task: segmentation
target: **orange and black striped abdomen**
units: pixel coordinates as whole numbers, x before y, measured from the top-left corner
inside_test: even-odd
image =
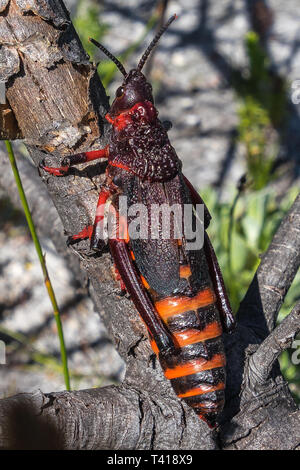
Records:
[[[166,378],[170,380],[177,395],[193,408],[195,412],[211,426],[215,427],[217,416],[224,406],[225,372],[225,358],[222,339],[222,329],[216,303],[215,295],[211,287],[207,286],[199,291],[194,297],[180,296],[171,296],[155,302],[156,309],[172,334],[177,348],[171,353],[160,353],[157,349],[155,344],[152,340],[152,347],[158,356]]]

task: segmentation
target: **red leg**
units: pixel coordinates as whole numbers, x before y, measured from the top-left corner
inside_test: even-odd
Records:
[[[101,190],[98,201],[96,211],[91,238],[91,249],[96,250],[102,250],[104,245],[104,233],[103,233],[105,213],[105,206],[107,201],[111,196],[111,192],[106,188]]]
[[[118,270],[115,264],[114,266],[115,278],[120,284],[120,286],[122,293],[125,292],[126,292],[126,287]]]
[[[134,304],[146,326],[150,334],[156,343],[160,352],[164,352],[175,348],[173,340],[159,316],[146,292],[141,280],[136,270],[126,244],[125,240],[111,239],[109,241],[110,249],[112,256],[126,288],[127,292],[129,293]]]
[[[151,338],[154,340],[158,348],[161,353],[168,351],[175,348],[173,340],[171,336],[152,303],[143,285],[141,278],[136,269],[128,246],[128,240],[125,240],[117,236],[114,238],[110,238],[109,243],[110,251],[116,267],[125,287],[147,328]],[[114,208],[116,212],[118,217],[117,210]]]
[[[81,153],[73,155],[66,157],[62,160],[62,166],[57,168],[45,166],[44,164],[44,160],[40,161],[39,167],[51,174],[58,176],[64,176],[68,171],[71,166],[87,162],[98,159],[107,159],[109,154],[109,149],[107,145],[105,148],[100,150]]]
[[[102,189],[99,195],[96,211],[96,215],[95,217],[94,224],[86,227],[79,233],[68,238],[67,245],[76,243],[76,241],[88,238],[91,240],[91,249],[100,250],[104,247],[103,227],[105,207],[107,200],[111,195],[110,191],[106,189]]]
[[[119,213],[115,210],[118,222],[117,223],[118,228],[116,238],[109,239],[110,250],[115,263],[116,270],[121,281],[121,290],[126,289],[132,299],[134,304],[146,325],[151,336],[155,341],[158,347],[161,352],[174,348],[173,340],[154,307],[145,289],[133,263],[132,257],[127,246],[128,241],[123,227],[120,226]],[[85,238],[89,237],[91,240],[91,247],[99,246],[100,241],[104,241],[99,236],[99,230],[104,220],[104,211],[106,202],[111,195],[109,190],[105,189],[100,192],[94,225],[86,228],[77,235],[70,237],[71,241],[75,241],[81,238]]]
[[[230,333],[235,327],[235,322],[227,293],[225,287],[223,278],[217,259],[215,252],[206,232],[205,231],[204,249],[210,273],[217,299],[219,309],[224,330]],[[193,205],[200,204],[205,204],[200,196],[189,181],[183,176],[185,182],[190,191]],[[205,217],[204,223],[206,229],[211,218],[208,210],[205,205],[204,217]]]
[[[88,238],[92,239],[91,238],[93,230],[93,225],[90,225],[86,227],[80,232],[79,233],[72,236],[68,237],[67,241],[67,245],[70,245],[76,243],[76,241],[81,240]]]

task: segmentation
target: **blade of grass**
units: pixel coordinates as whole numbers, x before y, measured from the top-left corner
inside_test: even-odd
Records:
[[[32,346],[33,338],[28,339],[26,335],[19,332],[13,331],[0,325],[0,332],[6,336],[11,338],[16,343],[20,344],[24,347],[30,358],[34,363],[34,365],[30,364],[23,364],[23,367],[27,369],[33,369],[38,364],[42,365],[44,369],[47,368],[57,373],[62,373],[62,365],[58,361],[54,355],[48,355]],[[94,378],[95,374],[91,373],[86,374],[75,371],[70,370],[70,377],[75,380],[80,380],[85,379]],[[107,377],[101,375],[96,377],[99,382],[99,387],[101,386],[101,382],[103,382]],[[119,382],[110,378],[110,382],[115,385],[118,385]]]
[[[13,331],[7,328],[0,326],[0,333],[4,334],[23,346],[24,346],[29,354],[30,358],[36,363],[49,367],[53,370],[60,373],[62,372],[62,365],[57,363],[58,362],[54,356],[48,355],[36,349],[31,345],[31,341],[28,341],[27,336],[21,333]]]
[[[228,270],[231,276],[233,275],[232,262],[232,237],[234,222],[234,214],[237,203],[241,195],[245,188],[246,180],[246,175],[242,175],[242,176],[239,181],[237,187],[237,192],[233,201],[232,205],[230,209],[229,221],[228,232],[228,238],[227,236],[228,242],[227,252],[228,254]]]
[[[12,169],[15,179],[24,211],[30,232],[36,249],[41,266],[44,278],[44,282],[52,305],[58,333],[60,345],[61,357],[66,390],[70,390],[70,382],[66,351],[61,320],[55,294],[49,276],[44,257],[31,215],[17,166],[11,142],[6,140],[5,143]]]

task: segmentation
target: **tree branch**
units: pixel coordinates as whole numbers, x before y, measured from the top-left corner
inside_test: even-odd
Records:
[[[253,391],[254,395],[263,386],[264,386],[270,377],[272,367],[281,352],[292,346],[293,340],[295,336],[300,330],[300,301],[292,311],[270,334],[263,342],[249,360],[249,374],[248,378],[249,382],[249,386]]]
[[[216,445],[211,433],[205,425],[199,429],[197,416],[189,409],[185,415],[185,421],[182,421],[182,408],[175,395],[173,401],[166,397],[158,396],[153,401],[150,395],[129,387],[116,387],[112,386],[95,389],[72,392],[62,392],[45,394],[40,391],[31,394],[25,393],[1,400],[0,413],[1,426],[0,431],[0,449],[147,449],[215,449]],[[159,417],[163,413],[163,420]]]

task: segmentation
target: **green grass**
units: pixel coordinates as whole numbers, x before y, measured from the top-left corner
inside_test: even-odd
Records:
[[[260,45],[259,38],[255,32],[251,31],[246,35],[245,46],[248,59],[248,68],[244,74],[237,73],[233,82],[238,98],[238,114],[239,118],[238,131],[238,140],[244,147],[248,179],[251,183],[254,190],[259,190],[265,187],[276,176],[272,170],[278,151],[280,143],[280,131],[287,117],[287,86],[285,80],[271,72],[268,58]]]
[[[45,259],[31,214],[21,180],[16,162],[11,142],[6,140],[5,143],[7,150],[8,156],[14,176],[16,184],[30,233],[32,237],[36,252],[39,259],[46,289],[52,305],[54,317],[56,322],[57,330],[60,346],[61,360],[66,389],[70,391],[70,380],[68,367],[67,354],[65,346],[62,323],[61,320],[60,313],[51,281],[48,272]]]

